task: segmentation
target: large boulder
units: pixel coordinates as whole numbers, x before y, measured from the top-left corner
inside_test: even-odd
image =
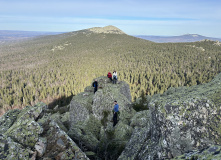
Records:
[[[13,159],[18,160],[29,160],[31,156],[35,153],[34,152],[18,143],[13,141],[11,138],[4,135],[0,135],[0,159],[3,160],[9,160]]]
[[[38,117],[42,111],[43,107],[44,106],[38,105],[32,107],[28,106],[21,111],[18,115],[17,119],[13,124],[4,134],[11,138],[15,141],[18,142],[24,146],[30,147],[34,147],[35,143],[38,141],[39,135],[40,134],[43,132],[43,128],[35,121]]]
[[[0,118],[1,129],[0,140],[0,159],[22,159],[26,160],[33,159],[58,159],[60,160],[83,159],[81,160],[88,159],[87,157],[76,144],[59,126],[56,122],[59,122],[62,127],[62,121],[67,121],[66,113],[62,116],[58,113],[54,114],[48,113],[48,108],[46,104],[42,103],[38,103],[37,105],[33,106],[28,106],[21,110],[12,110],[8,112]],[[58,121],[59,117],[63,117],[60,119],[62,120]]]
[[[150,132],[150,127],[149,123],[150,115],[148,110],[144,110],[146,111],[141,111],[136,113],[131,119],[130,122],[130,126],[134,128],[134,130],[132,130],[131,136],[128,141],[124,150],[118,159],[120,160],[129,159],[133,160],[138,158],[137,156],[139,152],[148,138]]]
[[[129,85],[125,82],[121,81],[115,85],[111,83],[107,84],[103,88],[98,90],[94,96],[93,99],[92,112],[95,117],[100,120],[104,117],[104,112],[112,112],[113,108],[113,102],[116,100],[118,102],[120,113],[120,119],[124,121],[126,121],[130,119],[133,115],[134,113],[132,107],[130,107],[131,102],[131,98],[128,99],[128,95],[130,94]],[[112,114],[109,114],[108,116],[108,120],[111,120],[112,116]],[[123,92],[125,94],[122,94],[122,90],[127,91],[129,93]]]
[[[209,83],[187,88],[188,87],[174,88],[170,89],[162,95],[157,95],[153,96],[151,101],[149,104],[149,115],[139,112],[131,119],[131,125],[135,128],[130,139],[121,155],[118,159],[148,159],[152,160],[157,159],[170,159],[181,155],[188,151],[205,149],[214,144],[221,144],[221,138],[220,115],[221,107],[220,99],[221,91],[221,73],[216,78]],[[136,137],[140,136],[140,138]]]
[[[11,110],[6,113],[2,116],[0,118],[0,127],[1,125],[0,130],[0,134],[2,134],[6,132],[13,124],[16,120],[18,115],[20,112],[20,110],[16,109],[15,110]]]
[[[189,152],[175,158],[173,160],[199,160],[197,159],[204,160],[220,160],[221,158],[221,146],[215,145],[213,145],[205,149],[199,150],[189,151]]]

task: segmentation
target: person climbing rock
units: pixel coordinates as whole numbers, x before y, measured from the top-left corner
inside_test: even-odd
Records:
[[[117,72],[115,70],[113,73],[113,84],[116,84],[117,80]]]
[[[119,110],[119,104],[118,106],[117,101],[114,101],[114,105],[113,114],[113,127],[117,124],[118,120],[117,121]]]
[[[98,88],[98,83],[96,78],[92,85],[94,88],[94,94],[96,92]]]
[[[112,83],[112,76],[111,72],[108,72],[107,76],[111,81]]]

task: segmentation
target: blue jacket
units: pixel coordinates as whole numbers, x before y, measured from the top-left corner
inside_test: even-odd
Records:
[[[119,106],[120,105],[116,104],[114,106],[114,112],[118,112],[119,110]]]

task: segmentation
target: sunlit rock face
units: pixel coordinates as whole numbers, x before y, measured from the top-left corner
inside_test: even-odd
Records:
[[[221,141],[220,108],[221,110],[221,74],[219,74],[210,83],[190,87],[172,88],[163,94],[153,96],[151,101],[149,104],[149,111],[139,112],[132,119],[131,125],[135,128],[130,139],[121,155],[118,159],[123,159],[127,158],[132,159],[159,159],[174,158],[194,150],[200,150],[205,149],[212,145],[216,144],[220,145]],[[147,123],[144,125],[139,125],[145,122]]]

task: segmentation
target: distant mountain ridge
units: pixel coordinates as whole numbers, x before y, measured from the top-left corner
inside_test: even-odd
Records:
[[[170,43],[183,42],[193,42],[200,41],[204,40],[221,41],[221,38],[216,38],[203,36],[198,34],[184,34],[186,35],[176,36],[164,36],[144,35],[132,35],[135,37],[151,41],[159,43],[165,43],[172,42]],[[24,31],[6,30],[0,30],[0,43],[2,43],[14,41],[23,40],[40,36],[55,35],[64,33],[66,32],[57,32],[29,31]],[[95,27],[78,31],[74,31],[71,33],[78,33],[82,31],[97,33],[114,34],[127,34],[115,26],[109,25],[110,26],[100,27]]]
[[[37,36],[54,35],[64,33],[62,32],[50,32],[34,31],[23,31],[7,30],[0,30],[0,43],[3,42],[13,41],[22,40],[29,38],[37,37]]]
[[[29,39],[27,38],[32,38],[40,36],[55,35],[64,33],[66,32],[50,32],[32,31],[23,31],[5,30],[0,30],[0,43],[15,41]],[[81,31],[86,32],[100,33],[111,34],[127,34],[123,32],[123,31],[116,27],[111,25],[103,27],[95,27],[78,31],[74,31],[71,33],[81,33]]]
[[[153,41],[154,42],[163,43],[174,42],[172,43],[181,42],[194,42],[204,40],[206,39],[214,41],[221,41],[221,38],[218,38],[208,37],[196,34],[184,34],[186,35],[176,36],[156,36],[140,35],[135,35],[135,37],[141,38],[147,40]]]

